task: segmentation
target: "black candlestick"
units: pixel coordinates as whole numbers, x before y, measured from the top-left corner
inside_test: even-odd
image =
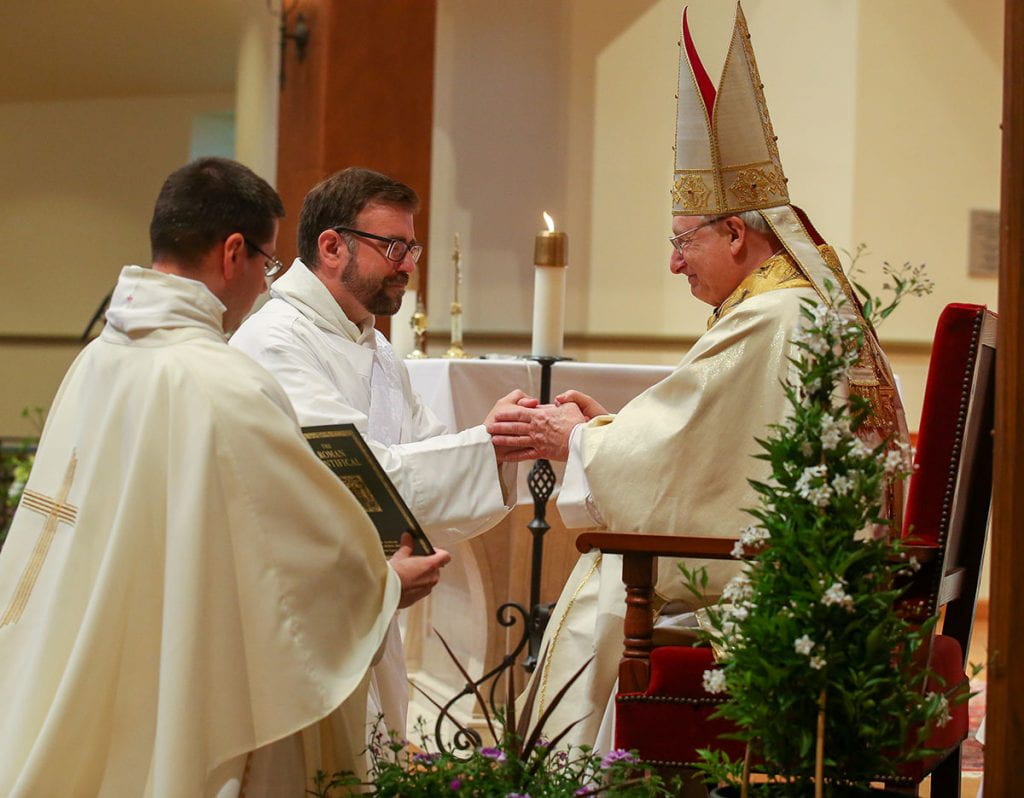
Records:
[[[535,514],[528,526],[532,536],[532,549],[529,605],[531,609],[530,616],[530,633],[528,655],[524,663],[526,670],[532,672],[536,666],[541,641],[554,604],[549,603],[541,604],[540,599],[544,536],[551,526],[546,520],[546,508],[556,482],[555,474],[548,460],[539,458],[532,467],[528,477],[528,486],[534,502]],[[572,358],[549,356],[531,356],[541,367],[540,403],[547,404],[551,402],[551,371],[554,363]]]

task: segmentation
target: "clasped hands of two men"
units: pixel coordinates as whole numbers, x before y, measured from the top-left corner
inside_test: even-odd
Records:
[[[607,412],[595,399],[578,391],[570,390],[556,396],[552,404],[540,404],[539,400],[517,389],[500,399],[489,412],[484,423],[490,435],[498,462],[513,462],[543,458],[564,461],[568,455],[570,435],[575,426]],[[448,552],[439,549],[429,557],[412,556],[412,536],[404,535],[401,546],[389,562],[402,581],[402,594],[399,607],[407,607],[429,594],[439,580],[441,568],[451,560]]]
[[[553,403],[543,405],[535,398],[517,390],[504,397],[494,406],[484,422],[489,433],[499,462],[510,462],[540,459],[563,461],[567,459],[572,430],[579,424],[587,422],[594,417],[608,413],[594,398],[575,390],[570,390],[556,396]]]

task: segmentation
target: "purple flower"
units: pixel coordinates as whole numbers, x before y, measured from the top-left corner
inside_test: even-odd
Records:
[[[615,763],[622,762],[627,764],[637,762],[636,758],[629,751],[622,749],[615,749],[604,756],[601,762],[601,768],[606,769],[610,767]]]
[[[506,754],[498,748],[490,747],[485,747],[480,750],[481,755],[485,757],[493,760],[499,763],[502,763],[506,761]]]
[[[422,765],[432,765],[440,755],[437,753],[417,753],[413,755],[412,759],[414,763]]]
[[[457,791],[461,789],[461,779],[455,778],[449,783],[449,787],[450,791]]]

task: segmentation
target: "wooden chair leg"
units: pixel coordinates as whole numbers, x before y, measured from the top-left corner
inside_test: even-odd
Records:
[[[960,798],[961,792],[961,746],[957,746],[931,773],[931,788],[930,795],[934,798]]]

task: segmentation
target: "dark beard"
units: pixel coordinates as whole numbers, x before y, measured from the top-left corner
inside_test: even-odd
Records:
[[[359,265],[353,256],[344,268],[341,278],[342,284],[352,296],[360,302],[368,311],[376,316],[392,316],[400,309],[404,292],[396,297],[389,295],[387,289],[396,285],[407,286],[410,274],[403,272],[397,272],[391,276],[379,281],[371,278],[364,278],[359,275]]]

